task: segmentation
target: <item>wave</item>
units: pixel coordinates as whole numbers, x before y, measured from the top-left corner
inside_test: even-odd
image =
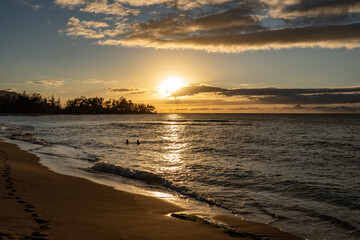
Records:
[[[320,220],[328,222],[342,228],[347,230],[349,235],[354,236],[360,236],[360,229],[356,226],[349,222],[345,220],[343,220],[335,216],[330,213],[321,213],[315,210],[302,208],[301,207],[297,207],[295,208],[289,208],[289,210],[298,211],[306,214],[309,216],[320,219]]]
[[[195,147],[191,149],[192,151],[197,153],[200,152],[200,153],[205,152],[216,152],[217,150],[217,149],[210,147]]]
[[[94,163],[88,170],[91,171],[109,173],[126,178],[138,180],[150,185],[156,185],[168,188],[182,195],[193,198],[193,199],[204,202],[210,205],[219,207],[236,213],[236,211],[226,206],[211,198],[197,193],[184,187],[178,186],[171,182],[165,179],[160,176],[150,172],[144,171],[113,164],[107,162],[102,161]]]
[[[46,146],[51,146],[51,144],[42,139],[38,139],[33,137],[29,134],[14,134],[8,137],[8,138],[12,140],[17,140],[26,142],[30,143],[35,144]]]
[[[71,159],[85,160],[86,161],[91,162],[95,162],[99,161],[99,158],[96,156],[82,152],[87,156],[85,157],[73,157],[72,155]],[[69,158],[69,156],[65,154],[53,153],[41,151],[39,153],[44,155],[56,157],[61,158]]]
[[[50,146],[51,144],[42,139],[34,138],[31,134],[31,132],[34,128],[31,126],[24,126],[18,127],[20,126],[5,125],[1,125],[0,128],[1,132],[0,133],[2,136],[12,140],[17,140],[26,142],[34,144],[37,144],[45,146]]]

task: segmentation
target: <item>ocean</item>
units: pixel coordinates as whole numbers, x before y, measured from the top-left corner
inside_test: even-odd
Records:
[[[6,139],[41,157],[41,163],[58,172],[83,177],[122,189],[167,199],[187,206],[195,212],[220,212],[237,216],[244,219],[268,224],[302,237],[314,240],[360,239],[360,115],[272,114],[157,114],[153,115],[55,115],[33,116],[0,116],[1,136]]]

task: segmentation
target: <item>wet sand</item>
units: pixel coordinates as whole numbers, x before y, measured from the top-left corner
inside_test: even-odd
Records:
[[[249,222],[226,216],[221,216],[217,218],[230,223],[235,229],[231,231],[207,224],[202,221],[191,221],[167,216],[171,213],[183,210],[179,207],[163,200],[155,198],[124,192],[80,178],[59,174],[51,171],[39,163],[39,159],[34,155],[20,149],[14,144],[0,142],[0,239],[74,239],[78,240],[87,239],[204,239],[249,239],[298,240],[302,239],[266,225]]]

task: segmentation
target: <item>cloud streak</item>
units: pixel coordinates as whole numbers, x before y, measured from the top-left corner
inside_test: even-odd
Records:
[[[283,8],[282,13],[291,17],[315,16],[322,16],[341,15],[345,15],[349,13],[360,13],[360,2],[357,0],[326,0],[328,1],[321,0],[317,1],[305,0],[300,0],[297,4],[289,5]]]
[[[177,97],[192,96],[200,94],[215,94],[227,97],[242,97],[244,100],[237,102],[237,104],[312,104],[349,104],[360,103],[360,87],[338,88],[329,88],[307,89],[291,89],[269,88],[236,89],[227,89],[218,87],[203,85],[191,85],[182,88],[172,94],[172,97]]]
[[[108,91],[112,92],[116,92],[130,94],[134,95],[137,94],[145,94],[146,92],[146,91],[135,88],[108,88]]]
[[[60,86],[64,84],[64,81],[57,80],[59,81],[53,80],[43,80],[41,81],[27,81],[28,84],[37,84],[41,85],[56,86]]]

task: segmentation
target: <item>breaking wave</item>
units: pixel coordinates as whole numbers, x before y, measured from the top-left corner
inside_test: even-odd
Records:
[[[21,127],[6,125],[7,126],[3,125],[0,128],[0,135],[9,139],[14,140],[22,141],[30,143],[35,144],[46,146],[51,146],[51,144],[42,139],[32,137],[31,131],[33,130],[33,127],[29,126],[21,126]]]
[[[204,202],[210,205],[233,211],[233,210],[226,206],[220,203],[213,199],[197,193],[184,187],[178,186],[156,174],[149,172],[126,167],[102,161],[100,161],[93,164],[88,170],[93,171],[107,173],[115,174],[115,175],[127,178],[132,179],[138,180],[150,185],[156,185],[160,186],[165,187],[172,190],[185,196],[190,197],[196,200]]]
[[[12,140],[17,140],[27,142],[34,144],[36,144],[46,146],[51,146],[51,144],[42,139],[38,139],[31,136],[32,135],[23,134],[25,135],[19,134],[14,134],[8,137],[8,138]]]

